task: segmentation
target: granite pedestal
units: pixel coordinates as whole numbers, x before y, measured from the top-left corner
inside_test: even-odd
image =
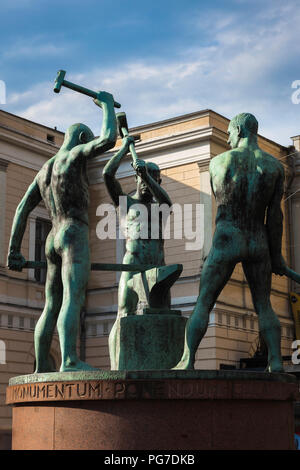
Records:
[[[234,371],[109,371],[93,372],[59,373],[36,374],[17,377],[10,380],[7,390],[7,403],[13,407],[12,449],[109,450],[203,450],[280,449],[287,450],[294,449],[294,403],[298,397],[298,387],[296,378],[287,374]]]

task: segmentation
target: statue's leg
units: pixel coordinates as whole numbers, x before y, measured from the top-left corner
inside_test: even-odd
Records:
[[[193,369],[194,365],[196,352],[201,341],[207,330],[210,312],[214,305],[220,293],[228,281],[232,273],[236,263],[231,261],[225,260],[215,254],[217,253],[212,249],[207,259],[204,264],[201,276],[199,295],[195,307],[191,316],[187,322],[185,336],[185,343],[184,352],[181,360],[174,369]]]
[[[49,353],[54,330],[59,312],[61,307],[62,299],[61,263],[58,256],[55,263],[47,257],[47,274],[45,288],[45,304],[43,312],[37,323],[34,334],[35,351],[36,359],[36,373],[43,372],[51,372],[51,367],[49,363]]]
[[[270,300],[271,284],[271,278],[272,274],[270,261],[266,255],[261,261],[253,262],[243,262],[243,268],[251,291],[254,307],[258,316],[259,326],[260,331],[268,349],[268,364],[270,372],[283,372],[283,367],[281,353],[281,325],[275,313],[272,308]]]
[[[132,278],[133,273],[129,272],[122,272],[120,279],[118,293],[118,312],[116,320],[113,326],[109,335],[109,349],[111,368],[113,370],[118,370],[119,364],[119,347],[120,349],[118,334],[119,336],[119,322],[121,317],[126,316],[130,314],[134,314],[136,310],[138,301],[138,297],[136,293],[127,285],[128,281]]]
[[[128,282],[132,277],[134,273],[130,272],[123,272],[120,278],[118,293],[118,314],[121,316],[125,316],[135,314],[138,302],[138,296],[132,288],[128,286]]]
[[[85,301],[86,289],[90,271],[90,259],[88,241],[88,227],[80,227],[74,225],[66,230],[64,239],[62,243],[62,272],[63,294],[63,300],[58,319],[57,326],[59,337],[62,357],[62,361],[60,371],[95,370],[93,367],[79,360],[77,353],[76,347],[79,325],[80,313]]]

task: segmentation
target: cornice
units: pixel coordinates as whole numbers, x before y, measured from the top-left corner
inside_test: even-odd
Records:
[[[167,150],[176,146],[182,146],[188,144],[202,142],[209,139],[223,143],[228,140],[226,133],[214,127],[203,127],[168,135],[160,136],[146,141],[142,140],[135,143],[135,147],[138,153],[142,155],[146,155],[154,152]],[[89,167],[99,166],[99,163],[104,165],[113,155],[118,149],[117,147],[111,151],[107,152],[103,155],[94,159],[89,163]]]
[[[211,156],[210,143],[214,141],[223,145],[227,142],[227,137],[226,133],[214,127],[203,127],[187,131],[138,142],[135,145],[138,155],[145,160],[149,158],[154,159],[161,169],[169,168],[197,162],[201,167],[201,162],[208,166]],[[102,173],[102,168],[118,149],[114,149],[114,151],[107,152],[103,155],[91,161],[88,167],[90,183],[95,184],[103,182]],[[128,155],[122,162],[117,173],[117,178],[121,179],[135,174],[131,166],[131,157]]]
[[[0,158],[0,171],[2,172],[6,172],[9,162],[7,160]]]
[[[19,140],[23,138],[27,139],[23,142],[27,143],[30,142],[35,143],[44,147],[49,150],[54,149],[55,149],[56,152],[59,148],[55,143],[49,142],[21,131],[15,129],[8,126],[6,126],[2,124],[0,124],[0,135],[2,138],[2,135],[11,140],[11,139],[15,140],[17,139]]]
[[[38,154],[38,155],[47,159],[51,158],[59,149],[57,145],[49,143],[37,138],[30,136],[26,134],[6,127],[0,124],[0,141],[13,145],[26,150],[34,154]],[[15,154],[13,155],[7,153],[1,152],[0,154],[1,160],[18,164],[38,171],[41,167],[41,165],[35,162],[33,157],[29,161],[24,160],[24,157],[20,158]]]
[[[143,141],[137,142],[136,147],[137,151],[141,157],[147,159],[148,156],[155,158],[167,152],[173,151],[166,159],[161,158],[160,166],[162,169],[183,164],[191,163],[203,158],[201,152],[189,152],[188,150],[196,147],[200,144],[206,141],[208,146],[210,142],[226,143],[227,137],[226,133],[214,127],[209,127],[205,126],[174,134],[166,135]],[[51,158],[59,149],[58,145],[48,143],[43,140],[15,130],[0,124],[0,141],[8,143],[38,155],[47,159]],[[41,162],[36,162],[34,156],[26,159],[23,154],[21,159],[16,153],[12,154],[8,151],[4,151],[0,153],[2,163],[2,171],[9,162],[30,168],[37,171],[41,168]],[[101,182],[102,178],[94,174],[100,170],[111,157],[117,149],[115,149],[89,162],[89,174],[94,183]],[[127,163],[127,170],[119,172],[118,177],[123,178],[134,174],[131,165],[131,159],[128,157],[123,160]],[[187,150],[184,157],[173,156],[174,150],[178,152],[184,148],[188,149]],[[162,127],[162,123],[158,123],[150,128]],[[190,120],[189,116],[183,117],[183,121]],[[166,121],[166,127],[171,121]],[[148,125],[144,128],[150,129]],[[136,129],[142,129],[142,126]]]
[[[197,162],[198,166],[200,172],[205,172],[209,170],[209,165],[211,160],[211,156],[210,156],[207,158]]]
[[[169,127],[170,125],[179,124],[186,122],[192,121],[198,118],[208,117],[212,113],[217,114],[209,109],[199,111],[195,112],[178,116],[164,120],[158,121],[148,124],[133,127],[129,129],[130,134],[134,134],[143,132],[147,132],[165,127]]]

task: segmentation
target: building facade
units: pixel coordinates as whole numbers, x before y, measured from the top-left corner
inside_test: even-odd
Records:
[[[210,186],[209,163],[214,156],[228,149],[227,140],[228,119],[211,110],[206,110],[130,129],[137,138],[135,147],[140,158],[157,163],[162,171],[162,186],[168,192],[175,209],[170,218],[170,236],[165,241],[166,264],[183,263],[183,273],[172,289],[172,308],[180,309],[187,318],[191,313],[197,298],[202,266],[211,246],[216,209]],[[10,271],[5,266],[12,221],[17,206],[29,185],[44,162],[57,152],[63,140],[63,133],[0,110],[0,349],[0,448],[8,447],[11,430],[11,409],[5,405],[5,389],[11,376],[33,373],[35,364],[33,338],[34,327],[43,309],[45,273],[41,270],[25,270],[21,273]],[[211,313],[209,327],[197,353],[196,369],[240,368],[240,359],[252,358],[259,344],[258,322],[253,306],[249,289],[241,265],[237,265],[229,282],[222,292]],[[97,271],[91,273],[87,291],[85,308],[82,313],[78,348],[81,358],[97,368],[109,369],[108,336],[117,314],[117,297],[120,272]],[[292,137],[291,147],[284,147],[259,135],[259,146],[277,158],[284,164],[286,176],[285,192],[282,208],[284,215],[283,255],[291,267],[300,272],[300,248],[297,244],[300,230],[299,220],[300,190],[300,136]],[[105,238],[102,232],[111,202],[102,178],[102,171],[107,161],[121,144],[119,140],[114,149],[91,161],[88,168],[90,187],[90,245],[92,262],[121,263],[124,252],[124,240],[120,237]],[[294,336],[294,321],[289,302],[289,292],[300,292],[291,281],[284,277],[273,276],[271,302],[282,326],[282,355],[289,357]],[[22,255],[29,260],[44,260],[44,240],[50,228],[48,214],[41,203],[30,215],[22,245]],[[135,189],[135,178],[129,154],[122,162],[117,174],[124,193],[131,194]],[[58,368],[60,363],[59,341],[55,334],[51,350],[52,363]]]

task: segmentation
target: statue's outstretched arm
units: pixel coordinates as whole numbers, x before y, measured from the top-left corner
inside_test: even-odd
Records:
[[[17,271],[21,271],[25,261],[20,252],[21,246],[22,241],[26,227],[27,219],[30,212],[39,204],[42,199],[38,185],[36,179],[35,179],[28,189],[18,206],[16,210],[12,226],[11,235],[9,244],[8,255],[8,267]]]
[[[121,147],[106,164],[103,170],[103,176],[106,187],[110,196],[114,203],[118,208],[119,204],[119,197],[124,195],[120,184],[115,175],[119,167],[121,161],[124,156],[126,156],[129,150],[129,146],[131,142],[134,142],[134,137],[128,136],[123,138]]]
[[[282,245],[283,221],[283,216],[281,208],[281,202],[284,190],[284,170],[281,164],[280,166],[280,170],[277,178],[273,195],[267,210],[266,224],[272,265],[272,272],[282,275],[286,265],[281,253]]]
[[[80,145],[76,147],[76,152],[88,159],[98,156],[114,147],[116,142],[117,136],[117,129],[116,118],[114,108],[114,99],[112,95],[106,92],[98,92],[98,99],[93,99],[96,105],[102,108],[103,112],[103,117],[101,133],[99,137],[85,144]]]

